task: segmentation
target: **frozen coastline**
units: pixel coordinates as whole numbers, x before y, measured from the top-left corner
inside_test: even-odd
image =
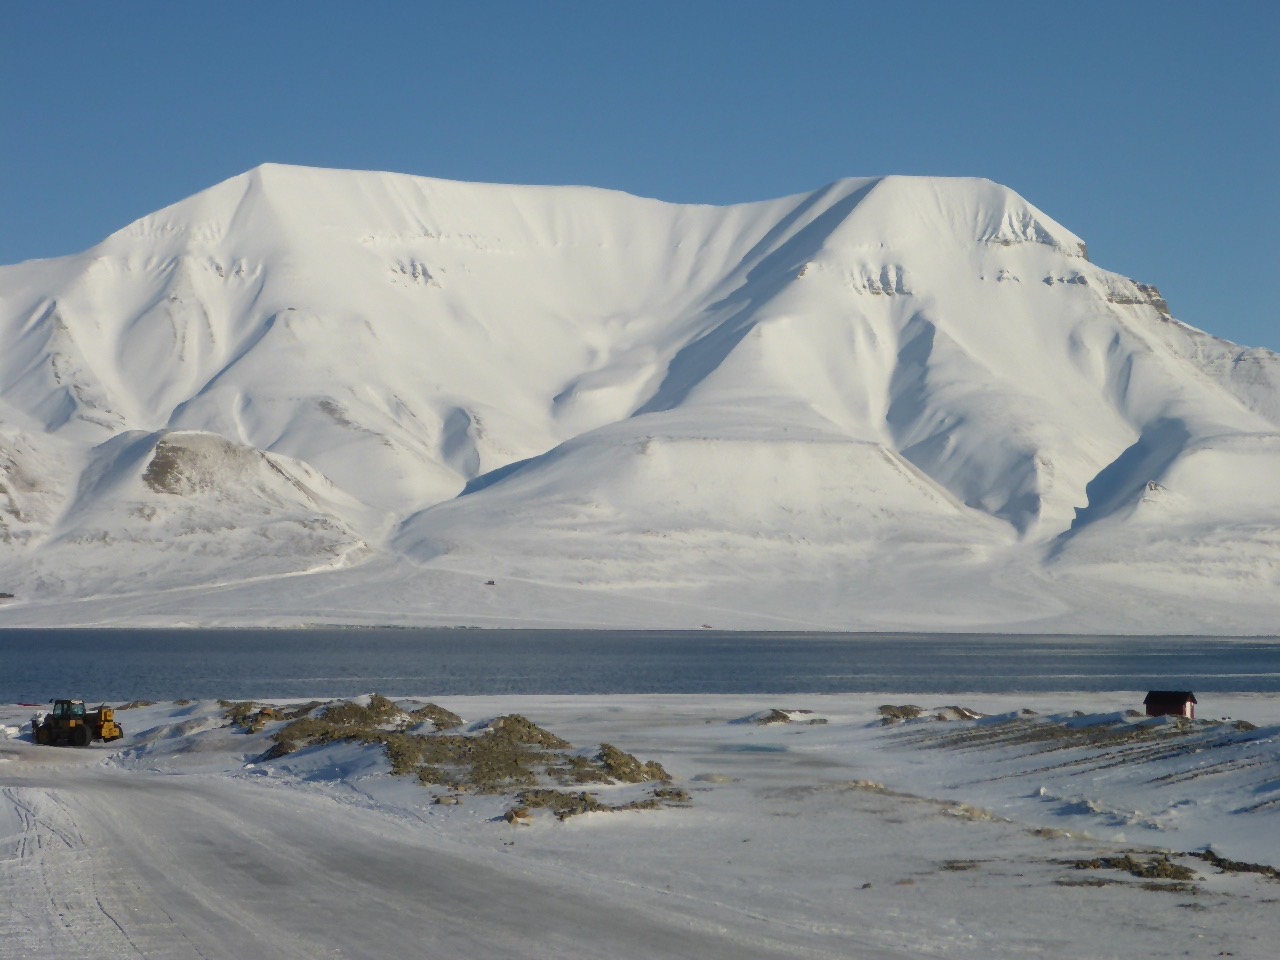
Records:
[[[1057,693],[894,698],[881,695],[444,697],[434,701],[459,716],[463,735],[479,735],[497,717],[519,714],[566,742],[565,756],[593,757],[605,742],[662,767],[687,804],[558,818],[547,808],[507,823],[517,790],[459,790],[393,774],[383,747],[370,743],[301,744],[294,752],[264,760],[282,719],[246,733],[217,702],[165,703],[122,711],[126,740],[79,750],[35,747],[20,732],[31,708],[0,707],[1,882],[11,908],[0,927],[0,957],[51,958],[78,949],[151,957],[322,956],[645,957],[1112,957],[1145,955],[1159,938],[1172,937],[1192,956],[1266,957],[1280,926],[1275,907],[1280,885],[1266,873],[1223,871],[1192,852],[1261,864],[1280,864],[1276,770],[1280,706],[1271,695],[1225,694],[1202,697],[1201,716],[1218,722],[1188,726],[1124,716],[1137,694]],[[606,802],[636,797],[649,786],[602,783],[574,787]],[[927,711],[917,720],[883,725],[878,707],[912,701]],[[1160,877],[1159,850],[1191,878]],[[1123,864],[1156,868],[1157,876],[1135,877]],[[791,722],[758,723],[774,710],[784,711]],[[955,705],[987,716],[969,721]]]

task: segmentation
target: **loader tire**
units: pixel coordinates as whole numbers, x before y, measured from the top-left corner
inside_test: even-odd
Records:
[[[87,725],[82,725],[75,728],[72,734],[72,743],[78,747],[86,747],[90,744],[92,737]]]

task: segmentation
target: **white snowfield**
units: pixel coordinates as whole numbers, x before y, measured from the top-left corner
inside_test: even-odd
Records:
[[[891,177],[841,181],[806,195],[731,207],[679,206],[602,190],[465,184],[399,175],[264,165],[132,224],[81,255],[0,268],[0,587],[0,625],[370,623],[581,626],[1229,633],[1273,632],[1280,605],[1280,358],[1214,338],[1175,320],[1157,290],[1091,264],[1082,241],[1008,189],[984,180]]]
[[[0,706],[0,959],[55,960],[73,956],[168,958],[390,958],[814,958],[1128,958],[1166,955],[1272,960],[1280,930],[1280,879],[1259,870],[1280,863],[1279,713],[1273,696],[1201,696],[1202,712],[1251,722],[1186,725],[1126,717],[1140,693],[971,696],[959,702],[912,699],[927,710],[919,719],[881,726],[876,696],[805,696],[776,702],[756,697],[464,697],[441,700],[472,729],[516,710],[589,756],[603,741],[662,765],[689,802],[654,810],[585,813],[559,821],[543,808],[513,824],[501,819],[513,797],[421,785],[415,776],[393,776],[380,746],[330,743],[263,760],[281,720],[252,733],[228,723],[217,703],[165,704],[118,712],[127,739],[80,750],[30,744],[21,708]],[[632,786],[593,783],[586,788],[608,803]],[[775,709],[791,722],[760,724]],[[1206,848],[1233,864],[1203,859]]]

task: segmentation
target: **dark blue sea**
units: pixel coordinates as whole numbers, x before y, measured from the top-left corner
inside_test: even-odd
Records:
[[[673,694],[882,692],[926,694],[1187,689],[1199,692],[1280,692],[1280,638],[1132,637],[793,633],[685,631],[600,631],[336,628],[299,630],[109,629],[0,630],[0,702],[39,703],[60,695],[102,700],[201,698],[336,697],[376,691],[396,695],[669,693]]]

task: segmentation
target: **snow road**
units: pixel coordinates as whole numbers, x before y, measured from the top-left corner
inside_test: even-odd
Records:
[[[650,890],[600,888],[547,868],[488,863],[440,848],[430,834],[405,828],[383,813],[253,781],[120,773],[72,761],[53,764],[7,763],[0,767],[4,801],[0,821],[8,856],[0,870],[27,878],[22,885],[1,881],[14,898],[6,918],[0,919],[0,957],[29,960],[91,953],[108,957],[244,958],[386,957],[390,956],[522,958],[695,956],[709,958],[827,957],[837,954],[781,942],[762,930],[763,923],[726,909],[722,922],[707,921],[715,905],[699,904],[695,918]]]

